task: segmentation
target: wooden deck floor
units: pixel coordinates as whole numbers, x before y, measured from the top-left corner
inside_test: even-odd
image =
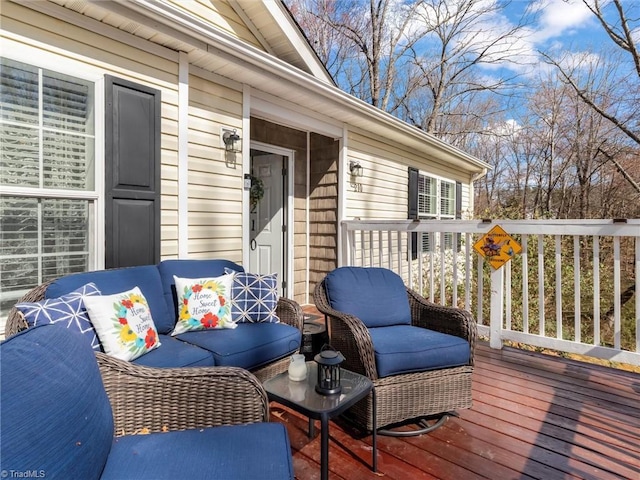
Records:
[[[599,366],[507,348],[500,351],[490,349],[485,343],[477,347],[475,370],[473,376],[473,407],[459,412],[459,418],[452,418],[442,427],[427,435],[403,439],[378,436],[378,474],[371,472],[371,436],[363,436],[343,421],[332,422],[330,429],[330,478],[350,480],[382,478],[404,480],[439,478],[457,480],[484,478],[491,479],[640,479],[640,375]],[[272,419],[286,424],[292,445],[296,478],[302,480],[319,479],[320,436],[310,439],[306,435],[307,419],[278,404],[271,403]]]

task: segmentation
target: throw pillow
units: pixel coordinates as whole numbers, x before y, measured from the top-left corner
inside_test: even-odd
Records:
[[[64,325],[69,329],[81,333],[91,345],[94,350],[100,351],[100,343],[97,337],[96,332],[88,317],[84,301],[87,296],[100,295],[100,291],[92,282],[58,298],[48,299],[37,302],[24,302],[14,305],[21,313],[30,327],[46,324],[58,323]]]
[[[130,290],[115,294],[96,297],[87,297],[85,301],[87,311],[105,351],[109,355],[127,361],[131,361],[160,346],[157,332],[147,301],[138,286]]]
[[[174,276],[179,309],[178,314],[178,321],[171,335],[176,335],[190,331],[208,329],[234,328],[238,326],[231,320],[230,294],[233,275],[224,275],[219,277],[211,278],[188,279]]]
[[[279,319],[275,313],[279,298],[277,286],[277,274],[264,275],[242,272],[238,272],[233,275],[232,295],[232,319],[240,323],[257,323],[261,322],[278,323]]]

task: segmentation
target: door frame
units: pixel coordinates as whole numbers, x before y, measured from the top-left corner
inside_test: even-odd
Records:
[[[282,217],[286,219],[287,230],[285,237],[283,257],[284,263],[286,286],[283,290],[283,296],[289,298],[293,298],[294,294],[294,252],[293,244],[294,234],[294,174],[295,154],[294,150],[251,140],[250,145],[250,149],[254,149],[262,151],[266,153],[283,156],[287,159],[284,162],[287,170],[286,181],[286,200],[283,206],[286,214]],[[243,223],[243,265],[249,266],[249,244],[250,240],[249,221],[249,194],[245,189],[243,215],[247,219]],[[251,163],[251,156],[247,155],[244,171],[250,171]]]

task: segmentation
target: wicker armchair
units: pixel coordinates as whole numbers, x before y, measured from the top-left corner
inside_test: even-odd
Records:
[[[465,365],[442,369],[404,373],[381,377],[378,372],[372,338],[366,325],[358,317],[333,309],[327,294],[326,278],[316,286],[314,293],[315,306],[328,318],[331,344],[346,357],[343,367],[366,376],[373,381],[377,403],[377,425],[382,428],[379,433],[397,436],[411,436],[428,432],[443,424],[454,410],[471,407],[471,376],[473,369],[473,356],[477,335],[476,325],[470,313],[462,309],[437,305],[427,301],[415,292],[405,287],[410,309],[412,325],[463,338],[468,342],[470,349],[469,361]],[[370,395],[348,412],[356,423],[368,431],[372,430],[372,396]],[[421,428],[401,431],[390,429],[406,423],[417,423]],[[359,285],[355,284],[350,289],[350,294],[357,295]]]
[[[276,312],[281,322],[292,326],[301,331],[303,330],[303,315],[302,310],[298,303],[292,300],[284,298],[280,298],[277,305]],[[287,370],[289,365],[290,359],[286,357],[263,366],[251,371],[261,382]],[[28,326],[20,312],[14,306],[9,312],[5,328],[5,336],[8,337],[12,335],[28,328]],[[24,302],[37,302],[44,299],[45,292],[50,282],[45,282],[26,293],[17,303]],[[106,356],[99,353],[100,358]]]

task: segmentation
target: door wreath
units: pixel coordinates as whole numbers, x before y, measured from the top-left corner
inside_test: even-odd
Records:
[[[258,204],[264,195],[264,185],[262,180],[258,177],[251,175],[250,202],[250,206],[251,212],[254,212]]]

